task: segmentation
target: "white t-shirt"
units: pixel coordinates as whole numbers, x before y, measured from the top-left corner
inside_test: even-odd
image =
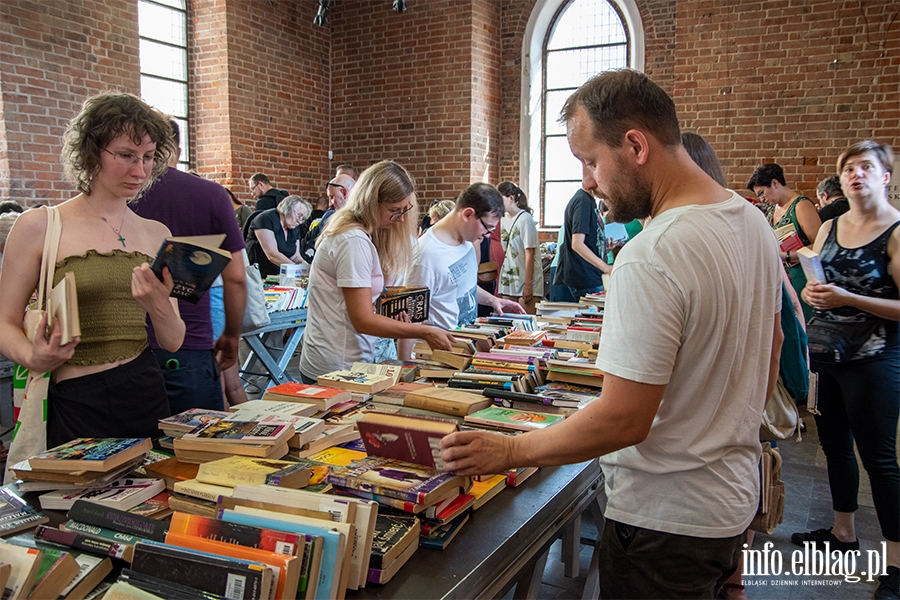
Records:
[[[403,285],[426,286],[431,290],[430,317],[425,323],[446,329],[452,329],[475,318],[477,314],[477,266],[473,244],[467,242],[453,246],[444,243],[434,236],[433,230],[429,229],[416,241],[410,267]]]
[[[370,288],[373,302],[383,290],[384,281],[376,249],[368,236],[361,229],[353,229],[339,235],[325,238],[317,250],[310,270],[307,325],[303,338],[303,345],[299,365],[301,373],[312,378],[332,371],[349,369],[354,361],[371,362],[374,352],[375,337],[357,333],[350,321],[342,288]]]
[[[637,382],[667,386],[646,441],[600,458],[609,499],[606,516],[620,522],[658,531],[716,539],[740,534],[746,529],[757,510],[759,494],[757,463],[760,455],[759,433],[771,352],[773,324],[781,303],[781,266],[771,230],[761,212],[736,193],[730,200],[713,205],[673,208],[654,218],[641,234],[624,246],[615,263],[606,302],[604,326],[596,365],[608,373]]]
[[[542,263],[537,230],[532,215],[523,210],[513,217],[504,216],[501,220],[501,241],[506,255],[499,275],[499,293],[508,296],[518,297],[523,296],[526,268],[526,260],[525,249],[534,249],[532,287],[531,291],[534,297],[540,298],[544,293]]]

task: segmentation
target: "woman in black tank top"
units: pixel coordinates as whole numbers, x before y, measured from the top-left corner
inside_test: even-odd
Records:
[[[811,370],[819,374],[817,423],[820,442],[826,457],[834,515],[833,528],[791,535],[795,544],[816,543],[821,551],[827,541],[833,550],[858,550],[854,518],[859,480],[854,441],[870,479],[873,498],[883,536],[887,541],[887,568],[879,573],[880,584],[875,598],[896,598],[900,584],[900,471],[897,460],[896,443],[900,398],[900,289],[900,212],[889,204],[886,191],[891,177],[893,157],[890,147],[866,140],[845,150],[838,161],[841,185],[850,202],[850,211],[822,225],[814,247],[821,257],[827,282],[808,282],[801,295],[815,310],[816,319],[845,325],[875,321],[879,324],[861,348],[845,363],[811,363]]]

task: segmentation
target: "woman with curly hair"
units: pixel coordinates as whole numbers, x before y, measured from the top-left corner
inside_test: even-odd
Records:
[[[174,300],[169,298],[174,283],[166,268],[161,282],[148,266],[170,230],[159,222],[139,218],[127,203],[141,194],[166,168],[174,147],[167,118],[132,94],[106,93],[86,99],[81,112],[71,121],[64,139],[63,160],[67,177],[80,193],[57,207],[61,229],[53,284],[70,272],[75,274],[82,337],[62,345],[59,321],[41,323],[33,343],[23,334],[22,323],[27,304],[38,284],[49,213],[44,209],[28,211],[19,217],[7,241],[7,253],[17,258],[5,265],[0,278],[0,353],[35,372],[52,372],[48,398],[48,445],[52,447],[79,437],[149,437],[157,434],[157,420],[170,414],[162,373],[148,346],[146,320],[149,315],[161,347],[174,352],[182,345],[185,329]]]

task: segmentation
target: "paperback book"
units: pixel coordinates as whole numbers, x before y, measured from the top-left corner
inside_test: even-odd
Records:
[[[231,253],[219,247],[225,238],[225,233],[216,235],[173,237],[164,240],[150,268],[162,282],[163,278],[163,266],[168,268],[174,281],[174,287],[170,295],[196,304],[209,289],[231,260]]]
[[[78,499],[127,511],[159,493],[164,490],[164,482],[159,479],[125,479],[114,481],[102,487],[96,488],[85,488],[68,491],[56,491],[41,495],[39,499],[42,509],[49,510],[69,510]]]
[[[357,422],[360,435],[369,456],[382,456],[420,465],[434,469],[443,469],[443,464],[440,455],[440,442],[443,437],[460,429],[456,422],[418,418],[394,414],[370,412]]]
[[[348,390],[340,389],[326,385],[311,385],[289,382],[268,388],[264,393],[262,399],[267,401],[294,402],[314,404],[319,411],[326,410],[341,402],[350,401],[352,396]]]
[[[81,471],[95,471],[106,472],[132,460],[140,457],[149,452],[152,446],[149,438],[78,438],[30,458],[29,463],[32,470],[55,471],[70,473]]]
[[[186,441],[200,441],[210,443],[248,444],[261,444],[278,445],[287,441],[292,435],[294,431],[292,423],[281,421],[268,421],[264,423],[257,421],[242,421],[221,419],[215,421],[211,421],[197,427],[184,435],[182,439]]]
[[[494,406],[489,407],[465,417],[466,422],[492,426],[500,428],[521,431],[528,431],[546,428],[563,420],[565,416],[536,412],[521,411]]]
[[[427,320],[429,316],[430,298],[430,290],[426,287],[404,286],[387,286],[375,302],[375,309],[378,314],[392,318],[403,312],[407,314],[411,322],[421,322]]]

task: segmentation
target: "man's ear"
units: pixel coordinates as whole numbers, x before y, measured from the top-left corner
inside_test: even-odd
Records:
[[[622,148],[626,150],[627,155],[635,164],[642,165],[646,164],[649,157],[649,151],[650,149],[648,139],[644,133],[636,129],[630,129],[624,134]]]

